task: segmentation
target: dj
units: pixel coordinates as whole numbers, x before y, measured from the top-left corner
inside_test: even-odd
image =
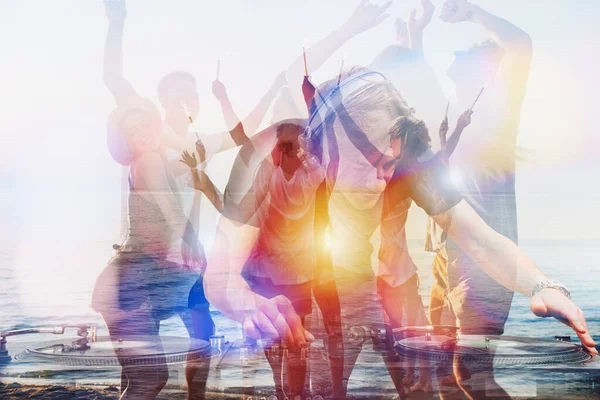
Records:
[[[591,354],[596,354],[595,343],[588,332],[583,312],[571,301],[567,289],[559,283],[549,280],[535,264],[515,243],[491,229],[463,199],[459,192],[448,187],[449,181],[445,164],[433,156],[423,129],[405,129],[412,125],[400,124],[398,115],[406,114],[407,107],[395,88],[380,75],[369,71],[354,70],[344,76],[338,90],[337,79],[319,86],[317,99],[319,117],[312,120],[328,122],[309,126],[313,134],[324,138],[324,160],[328,169],[327,179],[334,189],[329,205],[332,222],[332,236],[344,245],[334,255],[334,265],[343,314],[354,314],[352,307],[361,310],[370,299],[363,299],[361,303],[344,302],[344,294],[352,294],[352,289],[374,281],[370,263],[363,252],[370,248],[348,235],[359,220],[365,221],[373,213],[372,218],[380,219],[382,207],[376,204],[385,199],[396,201],[411,198],[431,215],[435,221],[477,264],[488,275],[508,289],[531,298],[531,311],[539,317],[553,317],[571,327]],[[229,280],[225,302],[220,301],[219,305],[243,324],[244,330],[254,336],[281,338],[291,345],[305,343],[312,340],[312,335],[303,328],[299,317],[286,299],[270,300],[256,296],[246,285],[233,285]],[[237,227],[224,220],[221,227],[230,250],[228,263],[234,264],[246,261],[255,241],[256,231],[247,225]],[[332,153],[337,153],[336,169],[333,175],[328,174]],[[332,209],[339,207],[341,200],[348,205],[338,219]],[[393,154],[394,162],[390,165],[383,162],[386,152]],[[365,157],[361,159],[353,152],[345,152],[353,146]],[[362,267],[352,260],[366,260]],[[362,320],[369,319],[371,315],[362,314]],[[368,164],[361,162],[367,158]]]

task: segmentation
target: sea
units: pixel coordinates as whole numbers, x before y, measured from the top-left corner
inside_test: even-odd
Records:
[[[112,243],[81,240],[78,246],[70,245],[68,253],[50,238],[42,243],[23,244],[24,238],[20,236],[19,240],[4,240],[0,252],[0,331],[40,327],[50,327],[68,324],[96,324],[99,335],[107,335],[101,316],[89,307],[95,280],[112,252]],[[600,259],[598,255],[600,240],[522,240],[520,245],[549,277],[562,281],[571,289],[573,299],[585,313],[588,327],[595,339],[600,339],[600,310],[598,306],[600,287]],[[505,331],[505,335],[552,339],[556,336],[570,335],[576,342],[576,337],[570,329],[556,320],[538,318],[530,312],[528,298],[517,294],[514,299]],[[383,365],[374,366],[371,360],[363,363],[360,359],[349,384],[349,389],[357,391],[375,385],[390,389],[392,385]],[[431,263],[434,255],[423,251],[423,241],[409,240],[409,250],[419,269],[420,291],[425,307],[429,302],[429,293],[432,282]],[[243,337],[238,324],[223,316],[218,310],[211,308],[218,335],[223,335],[229,342]],[[187,336],[187,331],[179,318],[174,317],[162,322],[160,332],[164,336]],[[89,370],[89,378],[99,384],[116,384],[114,374],[100,375]],[[0,381],[19,381],[22,375],[12,374],[0,368]],[[84,368],[77,371],[77,380],[85,381],[87,372]],[[28,369],[35,371],[39,367],[29,362]],[[226,384],[226,380],[220,379],[220,384]]]

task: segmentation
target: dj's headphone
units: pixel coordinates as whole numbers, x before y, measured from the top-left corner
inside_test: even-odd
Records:
[[[379,72],[373,71],[365,71],[349,76],[343,80],[327,93],[324,97],[317,88],[315,94],[314,102],[316,103],[317,95],[319,101],[315,108],[311,113],[307,125],[303,134],[308,140],[315,140],[315,132],[319,131],[321,127],[325,122],[330,108],[335,111],[336,105],[332,103],[336,93],[339,92],[342,94],[343,102],[347,101],[361,94],[363,90],[375,83],[379,83],[388,82],[387,78]],[[375,78],[375,80],[364,80],[369,77]]]

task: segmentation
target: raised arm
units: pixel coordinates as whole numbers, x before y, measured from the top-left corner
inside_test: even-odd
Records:
[[[234,143],[233,145],[240,146],[248,141],[248,137],[245,132],[244,127],[234,110],[224,85],[221,81],[217,80],[213,82],[212,89],[213,94],[218,101],[220,105],[227,128]],[[226,140],[224,140],[222,145],[225,145]],[[227,147],[232,145],[230,143]]]
[[[203,170],[198,170],[198,161],[195,153],[190,154],[186,151],[184,151],[181,156],[181,160],[178,160],[189,168],[191,172],[193,185],[194,189],[203,192],[218,212],[222,212],[223,206],[223,196],[221,193]],[[200,141],[196,146],[200,162],[202,162],[204,157],[204,151],[203,146]]]
[[[407,26],[410,48],[421,53],[423,52],[423,33],[426,26],[430,23],[434,13],[435,8],[431,0],[421,0],[423,11],[423,15],[419,18],[417,18],[417,10],[413,8]]]
[[[234,140],[238,146],[242,144],[236,138],[234,134],[237,134],[236,129],[239,129],[238,125],[242,123],[244,135],[242,139],[248,135],[252,136],[257,130],[264,118],[271,104],[278,92],[286,83],[286,79],[285,72],[281,72],[277,77],[267,92],[263,96],[251,112],[246,117],[243,121],[240,121],[234,110],[224,85],[219,81],[213,82],[213,93],[219,102],[221,107],[227,128],[230,132]]]
[[[445,138],[445,134],[443,135],[441,134],[445,122],[446,132],[447,130],[447,117],[444,121],[440,130],[440,138],[442,142],[442,151],[446,160],[450,158],[454,152],[460,140],[460,138],[465,128],[470,125],[471,121],[471,116],[474,112],[470,110],[467,110],[460,116],[456,127],[454,131],[446,143]]]
[[[385,12],[393,2],[389,1],[381,6],[373,4],[368,0],[361,0],[351,17],[341,26],[315,44],[306,49],[306,56],[309,74],[321,67],[330,56],[349,40],[355,36],[376,26],[389,16]],[[289,86],[293,88],[301,87],[302,82],[305,75],[304,60],[301,53],[296,60],[291,64],[286,73]],[[301,92],[293,90],[292,93],[297,106],[299,110],[305,110],[304,103]]]
[[[465,0],[446,0],[442,8],[442,19],[447,22],[454,23],[465,21],[470,21],[483,27],[490,35],[495,42],[507,52],[499,68],[504,69],[512,67],[519,67],[523,69],[526,74],[529,70],[532,54],[532,41],[529,35],[525,31],[504,19],[490,13],[480,7]]]
[[[126,0],[104,0],[106,14],[109,24],[104,53],[104,83],[113,95],[118,105],[122,105],[140,97],[129,82],[125,79],[123,71],[123,35],[125,22],[127,15]]]

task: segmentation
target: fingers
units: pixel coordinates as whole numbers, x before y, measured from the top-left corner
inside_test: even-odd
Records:
[[[290,300],[283,296],[278,296],[272,299],[277,305],[278,310],[285,318],[293,337],[293,344],[300,346],[312,341],[314,341],[314,336],[304,329],[301,318],[299,316],[296,312]]]
[[[280,334],[270,319],[262,312],[257,312],[257,320],[259,328],[262,333],[262,337],[266,337],[273,340],[277,340],[281,338]]]
[[[552,317],[572,328],[580,339],[582,344],[590,354],[597,355],[598,353],[595,347],[595,343],[588,330],[587,325],[583,311],[576,306],[572,301],[559,292],[553,289],[546,289],[539,292],[536,296],[532,298],[530,307],[533,313],[539,317]]]
[[[277,306],[271,300],[265,303],[260,306],[260,310],[264,313],[271,323],[276,330],[279,338],[285,342],[289,344],[293,344],[293,336],[285,318],[279,311]]]
[[[253,320],[249,317],[248,317],[244,320],[243,325],[243,330],[245,335],[255,340],[259,340],[261,339],[261,335],[260,331],[257,327]]]
[[[278,296],[272,300],[276,302],[278,310],[284,316],[289,327],[292,335],[293,344],[297,345],[301,345],[306,344],[308,339],[305,334],[305,330],[301,320],[290,301],[284,296]]]

